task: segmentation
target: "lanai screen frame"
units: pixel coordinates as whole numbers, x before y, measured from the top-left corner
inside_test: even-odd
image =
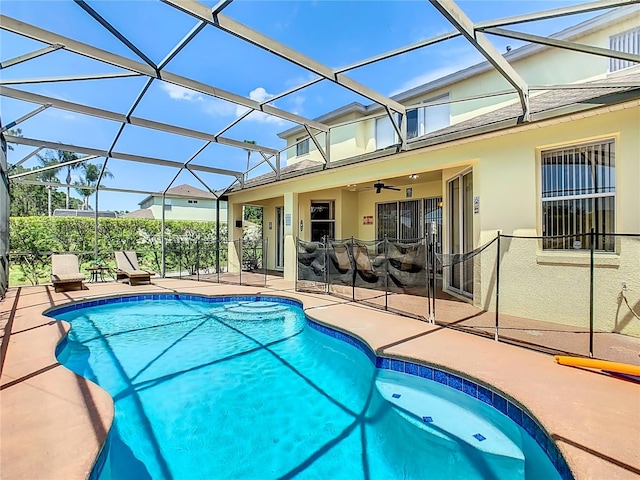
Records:
[[[81,75],[68,77],[0,80],[0,96],[30,102],[39,106],[33,111],[0,127],[3,150],[0,160],[0,200],[4,200],[0,207],[0,261],[7,261],[7,269],[0,268],[0,297],[8,287],[9,217],[10,208],[7,181],[66,188],[66,184],[25,179],[51,168],[60,168],[64,163],[31,171],[27,174],[11,175],[7,163],[5,141],[36,148],[13,166],[20,165],[44,148],[68,151],[86,155],[73,163],[80,163],[97,158],[105,158],[96,186],[88,188],[95,190],[95,255],[98,255],[98,232],[99,190],[149,195],[157,192],[101,186],[103,176],[110,158],[176,168],[177,172],[162,194],[164,207],[166,194],[182,171],[187,171],[219,201],[215,222],[219,225],[219,203],[231,188],[242,188],[251,171],[265,163],[274,171],[276,182],[281,176],[281,153],[310,138],[324,160],[323,168],[331,168],[331,127],[321,122],[288,112],[270,105],[274,101],[322,81],[327,80],[364,97],[383,108],[399,138],[398,151],[407,150],[406,106],[369,88],[345,75],[349,71],[461,36],[467,40],[511,86],[511,90],[486,94],[490,96],[517,93],[522,112],[520,122],[530,121],[529,95],[532,90],[563,88],[563,85],[530,86],[487,39],[487,35],[494,35],[611,58],[640,62],[640,55],[632,54],[508,30],[506,26],[638,4],[640,0],[597,1],[477,23],[473,22],[453,0],[428,0],[443,17],[454,27],[452,31],[338,68],[328,67],[281,43],[223,14],[223,10],[234,0],[220,0],[212,9],[194,0],[161,0],[166,4],[198,20],[197,24],[181,39],[162,61],[156,64],[84,0],[74,0],[77,5],[134,53],[141,61],[132,60],[0,14],[0,28],[49,45],[15,58],[0,61],[2,70],[61,49],[121,68],[127,72],[101,75]],[[296,65],[315,75],[311,80],[259,102],[165,70],[168,64],[205,28],[216,28]],[[157,79],[247,108],[246,112],[215,134],[185,128],[134,116],[135,111],[152,84]],[[98,149],[43,140],[6,135],[6,131],[49,108],[56,108],[121,123],[118,131],[108,148]],[[16,89],[7,85],[129,77],[146,76],[147,80],[126,114],[105,110]],[[197,152],[182,162],[131,154],[115,150],[121,135],[127,124],[202,140],[203,144]],[[303,126],[307,134],[295,143],[279,150],[226,137],[225,133],[255,111],[265,113]],[[232,170],[209,167],[192,163],[212,142],[259,153],[263,158],[258,164],[244,170]],[[213,190],[196,172],[233,177],[226,189]],[[165,251],[165,220],[163,207],[162,226],[162,239],[163,276]],[[325,134],[324,146],[317,138],[320,134]]]

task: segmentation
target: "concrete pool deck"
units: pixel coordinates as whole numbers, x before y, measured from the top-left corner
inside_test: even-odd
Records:
[[[162,293],[177,292],[208,295],[261,294],[281,295],[301,300],[308,315],[317,321],[351,333],[368,343],[377,354],[431,364],[492,386],[525,407],[550,434],[565,457],[576,479],[636,479],[640,477],[640,385],[592,371],[556,365],[552,356],[377,310],[330,296],[295,292],[292,282],[270,277],[267,287],[251,287],[169,279],[154,279],[152,284],[133,287],[113,282],[90,284],[87,290],[54,293],[52,286],[12,288],[0,305],[0,323],[3,327],[2,374],[0,381],[0,479],[86,479],[109,430],[113,416],[113,403],[106,392],[58,364],[54,356],[55,346],[67,334],[65,325],[41,314],[46,309],[69,302],[121,294]]]

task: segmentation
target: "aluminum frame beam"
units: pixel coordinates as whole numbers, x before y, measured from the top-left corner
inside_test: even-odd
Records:
[[[419,49],[431,45],[460,36],[460,32],[458,30],[449,32],[403,47],[386,52],[354,63],[334,70],[335,73],[341,73],[358,68],[383,60]]]
[[[479,30],[493,35],[525,41],[532,43],[540,44],[594,55],[640,63],[640,55],[613,50],[605,48],[581,44],[574,42],[546,37],[500,28],[484,28]]]
[[[198,33],[203,30],[206,25],[206,22],[200,22],[194,26],[183,38],[167,55],[158,65],[158,70],[163,70],[166,66],[182,49],[186,47],[191,40],[193,40]]]
[[[93,148],[35,139],[5,135],[8,142],[24,145],[74,152],[89,155],[95,155],[99,157],[110,157],[115,159],[174,168],[182,168],[184,164],[176,161],[119,152],[110,152],[103,150]],[[208,173],[219,174],[236,177],[242,176],[242,172],[200,165],[192,165],[191,169]]]
[[[136,190],[112,187],[100,187],[99,189],[94,186],[82,186],[83,189],[104,191],[122,193],[142,194],[147,195],[156,195],[158,191]],[[13,181],[15,183],[21,184],[36,185],[41,185],[48,186],[56,188],[67,188],[69,185],[56,182],[46,182],[34,180],[29,180],[21,178]]]
[[[485,58],[515,89],[520,97],[520,101],[523,112],[523,121],[527,121],[530,119],[529,96],[529,92],[527,83],[505,59],[489,41],[482,32],[476,31],[473,23],[453,0],[428,0]]]
[[[214,17],[221,13],[228,5],[232,3],[233,0],[220,0],[212,9],[212,14]]]
[[[15,57],[6,61],[0,62],[0,70],[5,69],[10,67],[24,62],[61,49],[63,46],[58,44],[54,44],[32,52]]]
[[[30,175],[38,174],[45,171],[53,170],[61,168],[66,166],[73,165],[86,162],[101,157],[94,155],[90,155],[78,159],[47,166],[38,169],[9,176],[10,180],[19,178]]]
[[[640,0],[621,0],[617,1],[603,0],[593,2],[564,7],[543,11],[481,22],[474,25],[479,29],[495,27],[523,23],[561,17],[564,16],[582,13],[586,13],[603,9],[607,9],[626,6],[640,3]]]
[[[158,68],[156,64],[114,27],[103,17],[83,0],[73,0],[79,6],[119,40],[147,64],[157,71]]]
[[[59,82],[74,81],[93,80],[102,79],[119,78],[140,77],[140,74],[131,72],[121,72],[123,73],[100,74],[94,74],[74,76],[52,77],[33,78],[23,79],[0,79],[0,85],[8,85],[31,84],[44,83]]]
[[[255,144],[247,144],[240,141],[203,132],[132,116],[128,118],[124,114],[71,102],[3,86],[0,86],[0,95],[10,98],[43,105],[50,104],[56,108],[121,123],[128,123],[132,125],[203,140],[230,146],[264,152],[270,154],[276,154],[279,150]]]
[[[21,165],[29,159],[40,152],[40,151],[44,149],[44,147],[39,147],[33,151],[28,154],[20,160],[14,164],[13,164],[8,168],[8,172],[9,172]]]
[[[374,102],[387,107],[399,113],[405,113],[404,105],[380,94],[358,82],[349,78],[287,46],[261,33],[250,28],[243,24],[221,14],[214,16],[211,10],[206,6],[194,0],[162,0],[163,2],[200,20],[205,21],[219,29],[224,31],[258,47],[342,86]]]
[[[307,132],[310,138],[316,147],[318,151],[321,155],[326,165],[329,163],[328,159],[327,154],[315,136],[307,126],[305,124],[305,129]]]
[[[52,106],[48,103],[43,105],[32,111],[26,114],[14,121],[9,123],[5,126],[0,129],[0,133],[4,133],[4,132],[25,121]]]
[[[263,112],[301,125],[306,124],[318,130],[327,131],[329,127],[321,123],[285,111],[268,105],[261,106],[259,102],[185,77],[167,72],[158,72],[148,65],[51,32],[0,14],[0,28],[7,31],[48,44],[60,44],[64,45],[65,50],[127,70],[151,77],[161,79],[169,83],[255,110]]]

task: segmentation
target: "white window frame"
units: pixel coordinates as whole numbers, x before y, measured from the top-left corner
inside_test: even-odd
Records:
[[[616,51],[640,55],[640,27],[638,27],[609,37],[609,48]],[[637,65],[637,63],[626,60],[613,58],[609,58],[609,71],[610,73],[614,72]]]
[[[304,137],[303,137],[296,139],[296,156],[301,156],[309,154],[309,146],[310,146],[309,142],[309,138],[304,139]]]
[[[540,221],[543,240],[541,248],[545,251],[587,250],[587,246],[584,242],[577,244],[567,241],[561,248],[548,246],[552,239],[544,240],[545,236],[565,235],[564,232],[553,231],[550,235],[545,229],[545,204],[553,202],[565,202],[611,198],[613,207],[612,232],[599,232],[596,227],[596,233],[612,233],[616,231],[617,204],[616,143],[615,138],[606,138],[596,141],[566,145],[559,147],[540,151],[540,184],[541,210]],[[609,168],[608,177],[610,186],[605,185],[604,189],[613,189],[605,192],[574,193],[576,194],[564,193],[571,185],[582,186],[582,190],[589,188],[590,178],[586,178],[579,169],[575,169],[575,163],[567,164],[563,161],[560,168],[555,176],[545,173],[545,157],[555,153],[560,154],[564,152],[576,151],[606,144],[611,146],[608,161]],[[605,239],[599,236],[598,240],[604,244],[608,243],[607,248],[598,248],[598,242],[595,249],[600,252],[611,252],[615,250],[614,242],[610,239]],[[587,227],[577,223],[580,218],[575,216],[572,223],[575,235],[588,233]],[[549,182],[556,187],[558,195],[545,197],[545,185]],[[563,229],[561,225],[556,225],[558,230]],[[597,185],[592,188],[597,190]]]
[[[310,212],[310,220],[309,239],[313,231],[313,225],[316,223],[329,223],[333,224],[333,236],[337,235],[336,234],[336,225],[335,218],[336,214],[335,205],[335,200],[311,200],[309,212]],[[313,219],[312,210],[315,204],[326,204],[329,209],[329,214],[330,218],[326,219]]]
[[[427,105],[414,108],[408,110],[407,113],[410,111],[417,110],[417,131],[415,135],[410,136],[411,131],[407,130],[407,140],[419,137],[426,134],[440,129],[450,125],[451,123],[450,108],[450,104],[446,103],[447,104],[433,105]],[[429,115],[429,111],[433,112],[436,108],[440,109],[445,107],[447,110],[447,118],[446,125],[440,125],[432,126],[434,122],[429,122],[431,115]],[[449,99],[450,95],[447,92],[446,94],[426,100],[421,103],[437,102]]]
[[[399,138],[395,129],[389,116],[387,115],[375,119],[375,147],[377,151],[399,143]],[[397,118],[393,120],[397,122]]]

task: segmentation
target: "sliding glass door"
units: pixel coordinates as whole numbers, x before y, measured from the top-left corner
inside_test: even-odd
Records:
[[[472,172],[467,172],[448,181],[449,212],[449,219],[448,223],[449,231],[449,254],[463,254],[473,250],[473,179]],[[463,256],[452,256],[451,259],[457,259],[458,263],[452,264],[448,269],[448,287],[467,296],[473,296],[473,258],[461,262]]]

